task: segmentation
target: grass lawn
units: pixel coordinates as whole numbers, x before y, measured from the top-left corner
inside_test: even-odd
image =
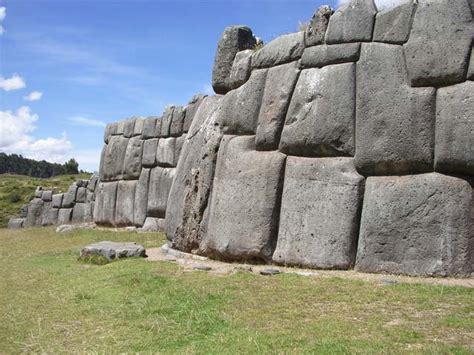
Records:
[[[65,235],[55,234],[53,227],[12,231],[0,228],[0,277],[2,281],[0,292],[0,353],[36,352],[57,353],[82,352],[115,353],[123,352],[164,353],[328,353],[451,353],[466,354],[474,352],[474,290],[468,288],[410,284],[383,285],[378,283],[348,280],[339,278],[315,278],[289,274],[266,277],[244,272],[229,276],[214,276],[201,271],[185,272],[172,262],[151,262],[141,259],[122,260],[102,266],[90,265],[77,261],[79,250],[88,243],[101,240],[137,241],[148,247],[161,245],[165,240],[162,234],[115,233],[105,231],[81,230]]]
[[[70,184],[78,179],[89,179],[92,174],[61,175],[46,179],[37,178],[20,175],[6,174],[0,174],[0,228],[7,226],[9,218],[17,216],[22,205],[29,203],[34,196],[34,193],[37,186],[42,186],[46,190],[53,189],[59,192],[66,192]]]

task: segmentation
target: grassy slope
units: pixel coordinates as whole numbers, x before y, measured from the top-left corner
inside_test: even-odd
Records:
[[[89,174],[67,175],[57,176],[47,179],[42,179],[19,175],[4,174],[0,174],[0,228],[5,227],[6,226],[10,217],[17,216],[22,205],[28,203],[33,198],[35,190],[37,186],[42,186],[46,189],[54,189],[62,192],[66,191],[69,185],[76,180],[82,178],[87,179],[91,176]],[[17,194],[21,197],[20,201],[14,203],[10,200],[11,194]]]
[[[382,352],[469,353],[474,351],[474,291],[468,288],[404,284],[385,286],[374,283],[328,278],[314,278],[285,274],[267,277],[245,273],[229,276],[217,276],[199,272],[183,272],[176,264],[135,259],[119,261],[103,266],[87,265],[76,260],[81,246],[97,240],[131,240],[143,243],[148,247],[160,245],[165,240],[161,234],[116,233],[100,231],[77,231],[68,235],[56,235],[52,228],[21,230],[0,230],[0,318],[0,353],[37,352],[57,353],[86,351],[102,353],[133,352],[196,353],[299,353],[303,352],[330,353],[378,353]]]

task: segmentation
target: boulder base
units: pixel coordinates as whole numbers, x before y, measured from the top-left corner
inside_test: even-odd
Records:
[[[84,258],[95,255],[99,255],[104,257],[111,261],[114,259],[129,257],[146,257],[145,248],[141,245],[131,242],[123,243],[119,243],[107,241],[103,241],[98,243],[92,244],[85,247],[81,250],[80,257]]]

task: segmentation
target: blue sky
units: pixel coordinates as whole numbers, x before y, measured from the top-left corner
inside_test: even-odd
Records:
[[[167,104],[185,104],[193,94],[200,92],[211,93],[211,73],[217,42],[224,28],[232,24],[246,24],[266,42],[282,34],[296,31],[300,21],[308,21],[316,9],[324,3],[336,7],[336,1],[276,0],[242,0],[236,1],[210,0],[204,1],[124,0],[0,0],[0,151],[22,154],[29,157],[59,162],[75,156],[83,170],[97,171],[102,143],[103,130],[105,123],[136,115],[144,116],[159,115]]]

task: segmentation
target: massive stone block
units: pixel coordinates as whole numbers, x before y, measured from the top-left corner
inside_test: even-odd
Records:
[[[185,108],[181,106],[177,106],[173,111],[172,120],[170,127],[170,135],[174,137],[177,137],[182,135],[183,131],[183,126],[186,112]]]
[[[164,231],[164,225],[165,219],[161,218],[147,217],[143,225],[142,230],[142,231],[151,232]]]
[[[53,191],[49,190],[45,191],[43,191],[42,196],[41,195],[42,200],[46,202],[50,202],[52,199]]]
[[[362,45],[360,60],[357,64],[357,79],[356,138],[357,146],[355,160],[357,169],[365,175],[386,175],[428,172],[433,170],[433,156],[435,113],[435,90],[431,88],[412,88],[406,85],[406,72],[403,56],[403,47],[394,45],[374,43]]]
[[[143,132],[145,118],[141,117],[137,117],[135,120],[135,124],[133,134],[133,136],[141,136]]]
[[[278,37],[265,45],[260,49],[254,52],[251,63],[253,68],[266,68],[298,60],[302,55],[304,48],[304,31],[288,34]]]
[[[175,106],[169,106],[167,107],[166,107],[162,117],[161,120],[157,121],[157,126],[161,124],[160,128],[161,128],[159,137],[169,137],[170,133],[171,125],[173,117],[173,113],[175,109]]]
[[[77,190],[78,188],[76,184],[74,183],[68,187],[68,192],[64,194],[62,203],[62,207],[66,208],[70,208],[73,207],[74,204],[76,199]]]
[[[134,117],[133,117],[125,120],[124,121],[124,134],[123,132],[124,137],[129,138],[133,136],[134,134],[134,130],[136,118]]]
[[[359,218],[362,205],[364,178],[356,172],[352,158],[310,158],[288,157],[286,165],[280,217],[278,242],[272,259],[278,263],[315,268],[344,269],[350,268],[355,262],[359,224]]]
[[[84,203],[76,203],[73,208],[72,211],[71,223],[81,223],[85,222],[86,216],[88,214],[87,209],[90,208],[88,204]]]
[[[116,204],[115,211],[115,225],[121,226],[132,225],[134,224],[134,210],[135,194],[137,183],[137,181],[118,181]]]
[[[305,32],[304,42],[306,47],[318,45],[323,43],[325,38],[326,31],[329,23],[330,18],[334,12],[332,8],[326,5],[323,5],[315,12]]]
[[[169,194],[175,175],[176,169],[168,168],[163,168],[158,166],[152,169],[151,168],[148,195],[147,212],[147,216],[164,218],[167,208],[167,203]]]
[[[474,51],[471,46],[471,53],[469,66],[468,70],[467,79],[473,81],[474,79]]]
[[[399,44],[404,43],[408,40],[411,28],[412,18],[416,9],[414,1],[410,1],[393,8],[377,13],[375,22],[374,35],[373,41]]]
[[[114,225],[115,223],[115,213],[117,190],[118,182],[101,182],[98,186],[98,190],[96,194],[96,199],[94,209],[94,222],[99,223],[97,224]]]
[[[156,137],[155,139],[151,139],[145,140],[143,144],[143,148],[142,165],[146,167],[152,167],[156,165],[156,157],[158,145],[158,140]]]
[[[355,65],[351,63],[328,66],[320,69],[315,68],[303,70],[300,75],[289,107],[281,137],[279,149],[283,152],[292,155],[313,157],[342,156],[349,156],[354,154],[354,118],[355,96]]]
[[[326,33],[325,41],[329,44],[335,43],[371,41],[375,17],[377,11],[373,0],[352,0],[345,4],[340,6],[330,18],[328,27]]]
[[[412,86],[443,86],[462,82],[465,78],[469,58],[468,57],[474,32],[471,13],[468,2],[464,0],[420,0],[415,15],[409,40],[405,45],[405,54],[409,80]]]
[[[299,73],[297,66],[297,62],[277,66],[269,69],[267,75],[266,82],[259,114],[258,119],[258,123],[256,133],[256,148],[259,150],[274,150],[278,148],[279,141],[288,107]]]
[[[421,276],[469,275],[473,271],[474,237],[472,187],[464,180],[435,173],[397,177],[371,177],[367,179],[356,264],[356,270],[368,272],[383,272]]]
[[[52,206],[52,202],[50,201],[46,202],[44,202],[42,211],[42,215],[40,225],[43,226],[47,226],[53,224],[50,217],[51,217],[50,212],[51,214]]]
[[[474,82],[470,81],[466,81],[465,83],[438,89],[437,93],[436,110],[437,108],[436,119],[435,156],[435,170],[443,172],[474,175]]]
[[[251,58],[254,51],[249,49],[247,50],[241,51],[236,54],[231,70],[229,78],[229,86],[231,89],[235,89],[239,87],[245,83],[249,79],[251,71]]]
[[[176,138],[172,137],[173,138],[161,138],[158,143],[157,151],[157,155],[156,157],[158,165],[165,167],[176,167],[177,157],[175,157],[175,152]]]
[[[154,116],[153,117],[149,117],[144,120],[142,133],[142,137],[143,139],[156,138],[160,135],[161,131],[161,127],[160,125],[158,130],[157,127],[157,121],[162,119],[161,118]]]
[[[220,147],[213,187],[211,205],[209,213],[209,222],[208,231],[201,244],[200,250],[203,254],[233,260],[271,260],[277,237],[278,222],[285,156],[278,152],[255,152],[255,138],[251,136],[243,137],[225,136]]]
[[[216,160],[220,142],[222,137],[222,132],[218,123],[219,109],[222,97],[215,96],[205,98],[199,107],[184,143],[178,165],[176,169],[176,175],[168,199],[169,203],[166,210],[166,234],[173,247],[183,251],[192,251],[197,249],[206,230],[207,221],[204,217],[207,213],[209,197],[211,192]]]
[[[19,229],[24,227],[25,218],[10,218],[8,222],[8,228],[11,229]]]
[[[97,183],[99,179],[98,175],[94,174],[95,175],[92,175],[87,186],[88,190],[92,192],[94,192],[96,188]]]
[[[69,224],[71,221],[72,213],[73,209],[71,208],[60,208],[58,212],[58,218],[57,223],[58,225],[65,224]]]
[[[129,139],[125,138],[122,136],[112,136],[109,140],[104,153],[101,166],[101,172],[100,176],[102,181],[107,181],[118,180],[122,179],[122,173],[125,156]]]
[[[188,132],[196,112],[206,95],[199,94],[194,96],[193,97],[188,104],[186,108],[186,113],[183,125],[183,132]]]
[[[267,70],[254,70],[251,75],[249,80],[242,86],[228,93],[223,99],[220,119],[224,132],[230,134],[255,134],[259,112],[261,104],[264,89]]]
[[[104,131],[104,143],[108,144],[110,136],[117,134],[117,129],[118,123],[116,122],[112,123],[108,123]]]
[[[93,221],[96,223],[102,223],[104,210],[103,212],[104,204],[104,183],[102,182],[98,182],[95,193],[95,202],[93,212]]]
[[[256,43],[255,39],[250,28],[243,26],[229,26],[224,31],[219,41],[216,53],[212,75],[212,84],[214,91],[218,94],[225,94],[231,90],[230,80],[230,76],[235,56],[240,51],[247,49],[253,49]]]
[[[118,121],[117,124],[116,135],[122,135],[124,134],[125,124],[125,120],[120,120],[122,121]]]
[[[343,43],[345,44],[326,45],[322,45],[306,48],[302,56],[300,66],[303,68],[322,67],[327,65],[344,63],[349,62],[354,62],[359,59],[360,47],[360,43]]]
[[[147,213],[148,195],[148,189],[150,177],[150,169],[143,168],[139,179],[137,184],[135,193],[134,210],[134,215],[133,220],[135,225],[140,226],[144,224],[146,217]]]
[[[80,203],[86,202],[87,189],[84,187],[78,187],[77,190],[75,200],[75,202],[82,202]]]
[[[123,171],[122,175],[123,179],[128,180],[138,179],[140,174],[142,165],[143,143],[144,142],[140,137],[136,136],[129,139],[123,163]]]
[[[55,208],[60,208],[62,207],[62,203],[64,194],[62,193],[58,194],[54,194],[52,197],[52,207]]]

